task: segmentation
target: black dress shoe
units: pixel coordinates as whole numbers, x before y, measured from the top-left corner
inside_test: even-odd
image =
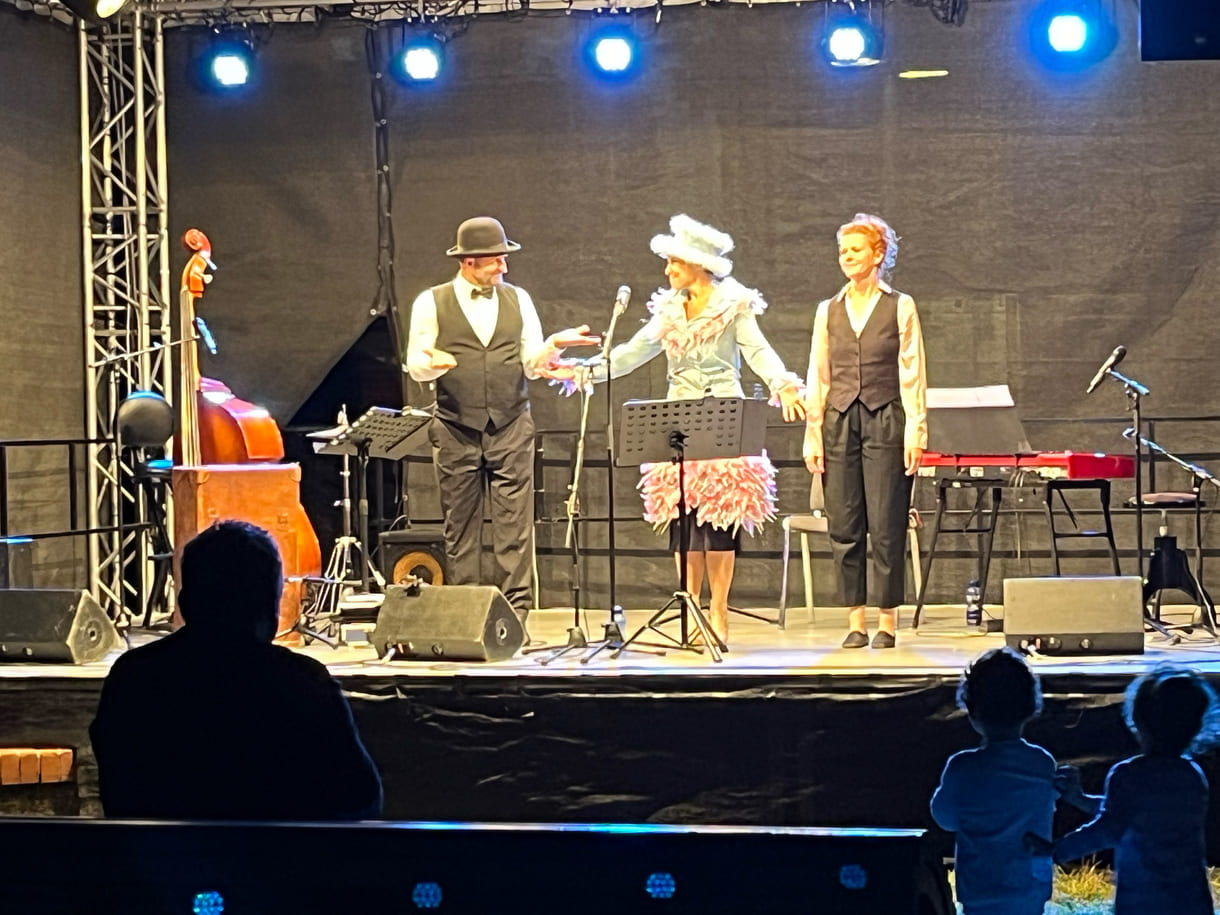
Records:
[[[896,643],[895,636],[889,632],[883,631],[878,631],[875,635],[872,642],[872,648],[877,649],[887,649],[894,648]]]
[[[869,639],[867,633],[853,630],[843,639],[842,647],[848,649],[853,649],[867,647],[869,644]]]

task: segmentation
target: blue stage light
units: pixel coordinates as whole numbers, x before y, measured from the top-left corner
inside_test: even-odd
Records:
[[[881,59],[881,35],[879,27],[873,23],[869,8],[861,7],[855,12],[847,12],[834,9],[835,4],[827,4],[831,9],[827,14],[820,45],[823,56],[830,65],[838,67],[857,67],[877,65]]]
[[[215,891],[207,891],[195,894],[193,902],[192,911],[196,915],[221,915],[224,911],[224,900],[220,893]]]
[[[424,35],[413,39],[403,46],[396,56],[391,70],[399,80],[408,84],[426,84],[434,82],[440,77],[444,67],[444,51],[443,42],[434,35]]]
[[[635,74],[639,68],[640,56],[637,40],[629,24],[617,23],[597,25],[592,31],[585,45],[584,53],[589,67],[596,76],[611,80],[624,80]]]
[[[443,899],[443,894],[439,884],[431,881],[424,881],[416,884],[412,892],[412,901],[418,909],[435,909],[439,908]]]
[[[1029,24],[1031,52],[1047,68],[1062,71],[1081,70],[1104,59],[1113,51],[1117,43],[1117,28],[1099,0],[1046,0],[1035,11]]]
[[[1047,31],[1048,41],[1052,49],[1058,52],[1067,53],[1080,51],[1084,46],[1088,37],[1088,25],[1080,15],[1072,13],[1056,15],[1050,20]]]
[[[233,91],[248,86],[255,78],[255,57],[253,47],[247,41],[222,37],[208,46],[203,52],[197,63],[199,78],[204,88],[223,91]]]
[[[598,66],[604,73],[620,73],[625,71],[630,67],[633,57],[633,46],[625,37],[617,36],[599,38],[595,43],[594,56]]]
[[[672,899],[676,892],[676,882],[672,874],[665,872],[659,872],[648,875],[645,888],[650,897],[656,899]]]

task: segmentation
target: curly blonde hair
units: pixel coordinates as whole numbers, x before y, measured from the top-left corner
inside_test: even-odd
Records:
[[[841,242],[842,236],[849,233],[860,233],[867,237],[874,252],[883,253],[883,258],[879,268],[879,273],[882,279],[889,280],[896,265],[899,238],[892,227],[878,216],[858,212],[851,221],[838,228],[836,239]]]

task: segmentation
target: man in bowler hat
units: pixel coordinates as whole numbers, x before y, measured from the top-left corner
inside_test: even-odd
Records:
[[[497,219],[477,216],[462,223],[446,255],[459,260],[458,274],[450,281],[421,292],[412,305],[405,369],[415,381],[435,385],[436,409],[430,432],[439,481],[448,569],[447,582],[458,584],[481,583],[482,528],[485,491],[489,494],[494,552],[499,569],[498,586],[523,621],[532,603],[533,463],[534,424],[530,414],[527,379],[550,376],[564,347],[598,343],[585,326],[561,331],[544,340],[533,300],[525,290],[504,282],[508,254],[520,250]]]

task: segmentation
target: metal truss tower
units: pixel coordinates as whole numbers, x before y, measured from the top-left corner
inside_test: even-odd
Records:
[[[150,598],[152,554],[148,529],[149,499],[169,500],[133,484],[131,459],[119,451],[115,418],[119,403],[134,390],[155,391],[172,402],[172,359],[168,236],[163,33],[160,16],[147,16],[139,8],[98,25],[79,24],[80,110],[87,435],[90,441],[87,472],[90,591],[112,618],[141,611]]]

